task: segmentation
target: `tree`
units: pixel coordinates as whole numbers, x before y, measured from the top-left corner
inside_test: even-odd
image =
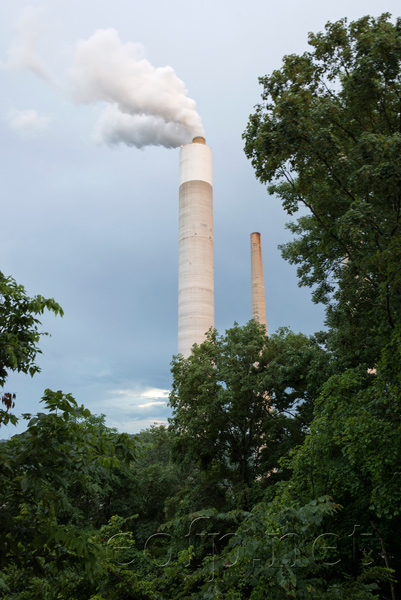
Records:
[[[170,428],[176,435],[176,449],[200,462],[203,472],[213,473],[215,478],[232,486],[238,502],[243,506],[249,505],[251,488],[255,482],[268,479],[271,484],[279,476],[277,472],[278,460],[288,449],[301,442],[312,415],[311,404],[324,380],[329,364],[329,358],[315,338],[310,338],[284,329],[268,338],[263,326],[253,320],[243,327],[236,325],[221,336],[211,329],[202,345],[194,345],[191,355],[186,359],[179,355],[172,362],[173,383],[170,401],[173,411]]]
[[[147,539],[158,531],[166,516],[166,502],[170,503],[168,507],[169,517],[174,516],[179,500],[175,495],[180,496],[182,490],[185,486],[189,477],[192,483],[195,465],[189,461],[173,461],[171,456],[172,434],[165,426],[154,427],[141,431],[136,437],[137,442],[141,445],[142,450],[135,463],[131,468],[131,479],[125,490],[121,490],[122,500],[130,512],[129,514],[136,514],[137,518],[134,523],[130,523],[130,527],[135,537],[138,547],[143,549]],[[119,507],[112,513],[125,516],[126,512]]]
[[[290,460],[292,471],[291,486],[283,490],[282,500],[287,504],[296,501],[305,501],[323,494],[329,494],[345,507],[341,518],[332,523],[333,530],[345,538],[352,535],[356,523],[359,529],[354,536],[354,552],[353,561],[361,560],[363,542],[368,542],[371,558],[377,565],[381,563],[399,573],[401,568],[401,542],[393,532],[401,527],[401,487],[399,474],[401,463],[401,416],[400,412],[401,384],[399,368],[401,356],[401,336],[399,330],[391,343],[383,351],[375,373],[368,376],[362,366],[332,376],[325,384],[315,406],[315,417],[303,445],[299,447]],[[395,586],[392,582],[392,599],[396,598]]]
[[[282,501],[304,502],[323,494],[329,494],[345,508],[342,518],[334,523],[337,533],[349,535],[355,523],[376,540],[371,547],[372,559],[399,570],[401,552],[399,542],[391,532],[399,528],[399,506],[401,491],[398,474],[401,465],[399,414],[401,392],[399,370],[401,318],[401,238],[400,234],[401,194],[401,127],[400,114],[401,92],[401,19],[392,24],[387,13],[378,18],[366,17],[349,24],[346,19],[327,24],[325,33],[309,34],[310,52],[285,57],[282,68],[260,80],[264,87],[263,102],[251,116],[244,136],[246,154],[252,161],[258,178],[269,185],[269,191],[279,197],[290,216],[302,207],[308,211],[288,227],[297,237],[281,248],[284,258],[298,265],[299,284],[313,287],[313,299],[327,305],[328,347],[332,350],[334,373],[324,385],[314,407],[314,418],[304,442],[294,453],[287,465],[292,468],[291,485],[282,487]],[[397,590],[393,581],[389,592],[394,600]]]
[[[32,297],[27,296],[24,287],[17,284],[13,278],[4,276],[0,271],[0,388],[4,387],[9,371],[15,371],[28,373],[32,376],[41,370],[36,361],[37,354],[41,353],[38,343],[41,336],[49,334],[38,330],[41,323],[37,316],[44,313],[45,309],[57,314],[63,315],[62,309],[54,299],[44,297],[39,295]],[[14,406],[15,395],[6,392],[2,397],[2,403],[6,408],[0,408],[0,423],[16,422],[16,418],[10,411]]]
[[[277,502],[261,503],[243,517],[238,527],[229,534],[228,542],[220,553],[211,552],[204,557],[201,568],[191,570],[181,567],[181,576],[183,583],[177,598],[191,598],[198,600],[206,598],[228,598],[234,600],[258,600],[271,599],[286,600],[290,598],[329,600],[338,600],[344,598],[355,600],[376,600],[377,582],[388,578],[388,570],[380,567],[365,567],[358,577],[352,578],[344,571],[344,562],[340,568],[333,568],[339,559],[338,541],[329,530],[325,531],[326,521],[341,508],[326,497],[321,497],[303,506],[285,506]]]
[[[23,416],[28,422],[27,430],[0,444],[0,527],[2,534],[0,541],[0,570],[5,576],[5,584],[17,592],[25,591],[20,598],[54,598],[52,589],[63,586],[64,579],[71,577],[72,581],[85,572],[87,579],[102,571],[101,560],[105,558],[105,550],[98,539],[94,539],[95,527],[105,499],[104,484],[125,465],[135,460],[137,449],[136,442],[126,434],[119,434],[107,428],[86,409],[78,404],[71,395],[46,390],[43,399],[47,412]]]
[[[330,340],[340,363],[348,367],[364,363],[371,369],[379,359],[383,343],[387,343],[401,317],[401,272],[399,267],[401,256],[400,218],[401,210],[401,130],[400,126],[401,70],[401,19],[392,24],[388,13],[376,19],[366,16],[348,25],[346,19],[327,24],[325,33],[308,34],[312,51],[284,57],[282,68],[259,80],[263,86],[262,102],[250,118],[244,135],[246,156],[251,159],[258,180],[269,185],[269,191],[280,198],[286,211],[292,216],[302,206],[308,212],[288,227],[298,237],[282,247],[284,258],[298,265],[299,284],[314,286],[313,299],[327,304],[327,322],[330,328]]]

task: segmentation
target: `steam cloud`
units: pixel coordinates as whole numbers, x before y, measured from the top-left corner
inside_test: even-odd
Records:
[[[149,145],[160,145],[169,148],[190,142],[195,135],[205,135],[194,99],[189,98],[184,82],[178,78],[173,68],[169,66],[156,68],[142,57],[143,49],[139,44],[123,43],[115,29],[97,30],[88,40],[77,42],[74,63],[68,74],[74,102],[83,105],[107,104],[94,129],[94,141],[111,145],[122,143],[140,148]],[[26,68],[64,94],[67,88],[58,83],[36,51],[35,46],[41,34],[42,29],[40,21],[41,11],[33,8],[25,8],[18,23],[17,36],[9,48],[7,61],[0,61],[0,69]],[[39,129],[48,125],[32,110],[23,115],[8,115],[8,123],[16,129]]]
[[[74,100],[80,104],[95,104],[99,102],[105,102],[109,105],[101,116],[95,128],[95,140],[111,144],[125,143],[140,148],[147,145],[162,145],[166,147],[175,147],[188,142],[196,135],[203,135],[204,131],[194,100],[188,97],[184,82],[179,79],[171,67],[154,68],[147,60],[140,57],[140,46],[131,43],[123,44],[114,29],[97,30],[88,40],[78,42],[75,57],[75,63],[70,75],[74,88]]]
[[[107,108],[100,117],[95,127],[94,136],[94,140],[99,143],[107,143],[111,145],[121,143],[141,148],[147,145],[161,145],[168,148],[173,148],[190,141],[191,137],[188,132],[188,128],[179,123],[170,122],[168,123],[160,117],[141,115],[132,115],[123,113],[114,105]]]

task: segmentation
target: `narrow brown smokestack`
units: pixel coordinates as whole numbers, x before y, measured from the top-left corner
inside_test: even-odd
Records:
[[[257,232],[251,233],[251,280],[252,302],[252,319],[264,325],[265,325],[267,331],[266,309],[264,283],[261,243],[261,234]]]

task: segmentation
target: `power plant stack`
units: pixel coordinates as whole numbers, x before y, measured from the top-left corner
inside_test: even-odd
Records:
[[[266,326],[266,332],[267,330],[266,309],[265,298],[264,281],[262,255],[261,242],[261,233],[255,232],[251,234],[251,279],[252,301],[252,319]]]
[[[200,344],[205,338],[205,334],[214,324],[214,270],[213,247],[213,201],[212,178],[212,149],[206,145],[204,137],[194,137],[192,143],[182,146],[180,152],[179,185],[179,282],[178,305],[178,350],[185,358],[189,356],[194,343]]]

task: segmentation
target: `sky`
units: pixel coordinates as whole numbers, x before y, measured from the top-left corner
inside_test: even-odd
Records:
[[[322,31],[326,23],[345,17],[352,21],[367,14],[377,16],[385,11],[399,17],[399,1],[357,0],[322,2],[315,0],[183,1],[79,0],[3,0],[0,13],[0,107],[1,271],[24,286],[28,294],[55,298],[64,309],[64,318],[43,314],[41,330],[52,334],[42,338],[39,375],[11,374],[3,391],[16,392],[16,414],[42,411],[40,400],[46,388],[70,393],[95,414],[105,414],[107,425],[133,434],[156,423],[166,423],[171,412],[167,404],[171,382],[170,363],[177,349],[178,285],[178,146],[202,131],[213,153],[215,306],[215,325],[220,334],[237,322],[242,326],[251,318],[250,233],[261,232],[269,333],[283,326],[309,334],[324,327],[324,308],[312,304],[310,290],[297,286],[296,268],[284,262],[277,246],[291,239],[285,224],[289,219],[277,199],[269,196],[265,187],[258,182],[243,150],[242,134],[262,91],[257,78],[281,67],[283,55],[307,51],[307,33]],[[17,427],[1,428],[0,437],[5,438],[26,428],[22,420]]]

